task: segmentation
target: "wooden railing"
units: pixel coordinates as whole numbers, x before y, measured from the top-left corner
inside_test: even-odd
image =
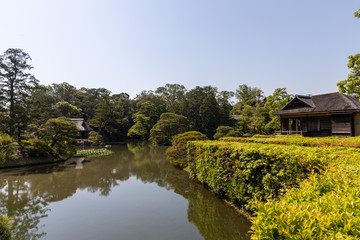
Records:
[[[306,132],[302,131],[275,131],[275,135],[301,135],[301,136]]]

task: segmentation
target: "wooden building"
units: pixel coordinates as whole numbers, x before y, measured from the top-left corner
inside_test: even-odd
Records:
[[[336,92],[324,94],[306,96],[302,95],[297,95],[275,115],[280,115],[281,121],[281,135],[296,134],[307,136],[360,136],[360,103],[358,99],[354,97]]]
[[[89,133],[94,130],[90,127],[90,126],[86,124],[83,118],[72,118],[71,121],[75,124],[78,131],[78,135],[77,136],[78,139],[87,139],[89,137]]]

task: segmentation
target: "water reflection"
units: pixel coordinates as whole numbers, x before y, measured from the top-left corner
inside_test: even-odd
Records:
[[[48,215],[51,210],[50,203],[63,201],[69,199],[76,194],[78,190],[84,190],[102,197],[111,197],[111,192],[124,182],[128,182],[130,177],[134,177],[144,183],[155,183],[161,188],[166,189],[182,196],[189,202],[187,211],[188,221],[194,224],[204,239],[248,239],[249,225],[244,218],[238,216],[235,212],[202,186],[189,179],[187,173],[171,166],[164,156],[165,148],[161,147],[153,147],[143,144],[135,145],[130,144],[113,147],[115,154],[92,159],[88,162],[83,164],[83,169],[79,169],[74,165],[65,166],[62,164],[41,166],[12,170],[0,170],[0,213],[12,216],[15,222],[15,239],[38,239],[47,236],[44,227],[40,225]],[[174,208],[179,207],[174,204]]]

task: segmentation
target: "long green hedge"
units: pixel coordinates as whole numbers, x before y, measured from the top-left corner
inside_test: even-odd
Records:
[[[255,199],[267,200],[276,198],[290,187],[297,185],[299,181],[307,177],[313,172],[318,172],[324,169],[331,160],[336,158],[337,154],[330,154],[330,148],[317,148],[294,146],[252,143],[236,143],[217,141],[197,141],[188,144],[188,152],[190,172],[190,176],[209,186],[213,191],[221,196],[228,198],[235,203],[245,207],[246,210],[255,211],[254,204]]]
[[[341,147],[306,147],[291,145],[282,145],[216,141],[204,142],[192,142],[188,144],[189,164],[192,177],[196,177],[201,182],[209,186],[213,191],[252,212],[254,216],[253,223],[253,239],[360,239],[360,149]]]
[[[277,201],[271,200],[265,203],[259,202],[258,205],[257,216],[253,222],[253,239],[349,239],[360,239],[360,168],[359,164],[335,164],[327,169],[322,175],[313,175],[308,179],[302,182],[299,187],[291,190]]]
[[[351,137],[347,138],[333,137],[313,137],[291,136],[279,136],[275,137],[265,136],[259,136],[257,137],[255,136],[250,138],[236,137],[227,137],[221,138],[222,141],[233,142],[261,143],[272,144],[294,145],[303,146],[321,147],[326,146],[352,147],[360,148],[360,137]]]

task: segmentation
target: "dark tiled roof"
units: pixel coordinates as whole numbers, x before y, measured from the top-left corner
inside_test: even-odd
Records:
[[[307,96],[296,95],[293,100],[292,100],[285,106],[281,110],[276,113],[276,115],[299,114],[315,113],[342,112],[347,112],[360,111],[360,103],[357,98],[336,92],[332,93],[322,94],[317,95]]]
[[[75,124],[78,131],[85,131],[90,132],[88,131],[93,131],[93,129],[89,126],[86,124],[85,123],[84,119],[82,118],[72,118],[71,121]]]

